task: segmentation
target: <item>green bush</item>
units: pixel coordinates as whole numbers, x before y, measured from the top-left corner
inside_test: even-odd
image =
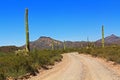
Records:
[[[8,77],[11,77],[18,78],[18,77],[26,75],[28,73],[35,75],[38,71],[39,68],[45,68],[49,65],[53,65],[55,61],[60,61],[62,59],[61,52],[62,51],[58,51],[42,50],[34,50],[30,52],[28,56],[22,55],[17,55],[13,54],[3,55],[3,53],[0,57],[0,80],[5,80],[7,76]]]
[[[106,47],[104,48],[98,47],[94,48],[89,48],[91,49],[81,48],[79,51],[79,53],[86,53],[91,55],[95,57],[100,57],[105,58],[109,61],[113,61],[117,63],[120,63],[120,47]]]

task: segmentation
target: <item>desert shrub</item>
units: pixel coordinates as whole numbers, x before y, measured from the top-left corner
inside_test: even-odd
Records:
[[[0,57],[0,70],[3,71],[1,74],[5,73],[4,74],[4,75],[9,77],[10,76],[17,78],[18,77],[21,75],[24,75],[29,72],[33,72],[31,71],[32,67],[31,65],[32,63],[32,59],[29,58],[31,57],[20,56],[12,55],[8,55],[10,56],[6,56]]]
[[[107,59],[109,61],[113,61],[117,63],[120,63],[120,47],[112,47],[108,46],[110,47],[100,48],[102,47],[90,48],[91,49],[81,48],[79,51],[79,53],[86,53],[91,55],[95,57],[99,57]]]
[[[39,51],[41,50],[37,51],[39,50],[34,50],[34,51],[30,53],[34,60],[34,62],[36,62],[40,65],[49,65],[55,63],[53,62],[61,60],[61,58],[62,58],[60,54],[62,52],[56,51],[58,50],[54,51],[47,50],[43,50]],[[51,63],[52,61],[53,63]]]
[[[55,61],[60,61],[62,59],[61,52],[59,51],[42,50],[41,50],[34,50],[30,52],[28,56],[22,55],[15,55],[15,53],[13,54],[3,55],[3,53],[0,57],[0,80],[5,80],[7,76],[8,77],[12,77],[17,78],[20,76],[23,76],[27,74],[28,73],[33,74],[31,75],[35,75],[38,71],[39,68],[43,67],[43,68],[48,66],[49,65],[53,65]]]

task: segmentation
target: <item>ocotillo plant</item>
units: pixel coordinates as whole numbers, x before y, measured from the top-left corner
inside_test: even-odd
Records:
[[[64,49],[65,51],[66,47],[65,41],[63,43]]]
[[[52,50],[54,50],[54,41],[52,39]]]
[[[25,14],[25,20],[26,32],[26,52],[29,52],[30,51],[29,42],[29,35],[28,22],[28,9],[26,7]]]
[[[102,25],[102,48],[104,48],[104,25]]]

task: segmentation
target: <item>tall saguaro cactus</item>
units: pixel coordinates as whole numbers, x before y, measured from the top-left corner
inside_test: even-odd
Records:
[[[104,48],[104,25],[102,25],[102,48]]]
[[[65,41],[63,43],[64,49],[65,51],[66,47]]]
[[[26,51],[29,52],[30,51],[29,42],[29,34],[28,21],[28,9],[26,7],[25,14],[25,20],[26,32]]]

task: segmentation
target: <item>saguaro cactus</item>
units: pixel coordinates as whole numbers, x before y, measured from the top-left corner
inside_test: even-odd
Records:
[[[104,25],[102,25],[102,48],[104,48]]]
[[[65,51],[66,47],[65,41],[63,43],[64,49]]]
[[[26,7],[25,14],[25,20],[26,32],[26,52],[29,52],[30,51],[29,42],[29,35],[28,22],[28,9]]]
[[[87,37],[87,47],[86,47],[88,50],[89,46],[89,37]]]

